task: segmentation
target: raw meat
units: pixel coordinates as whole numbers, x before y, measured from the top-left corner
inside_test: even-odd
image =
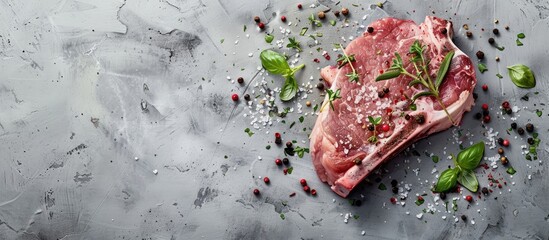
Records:
[[[424,54],[430,61],[429,66],[431,77],[435,78],[442,60],[450,50],[454,50],[455,54],[445,79],[440,88],[441,99],[454,121],[459,123],[464,113],[470,110],[474,103],[472,92],[476,84],[475,70],[469,57],[456,47],[451,40],[453,32],[452,23],[444,19],[427,16],[423,24],[417,25],[413,21],[390,18],[384,18],[374,22],[370,26],[375,30],[371,33],[366,32],[361,36],[349,43],[345,50],[348,55],[354,54],[356,59],[353,64],[360,76],[360,83],[350,82],[346,74],[352,73],[349,63],[340,69],[335,66],[324,67],[320,74],[333,91],[340,89],[342,98],[334,101],[334,110],[327,107],[319,115],[311,135],[311,153],[316,172],[321,180],[331,185],[333,191],[344,197],[371,172],[384,161],[389,159],[414,142],[431,134],[448,129],[453,124],[433,97],[422,97],[415,101],[418,110],[411,111],[409,107],[410,102],[406,97],[410,97],[422,90],[422,86],[408,87],[411,78],[402,76],[386,81],[375,82],[375,78],[383,71],[390,67],[395,51],[403,56],[405,67],[410,72],[415,72],[406,55],[414,41],[418,40],[428,47]],[[374,133],[368,130],[368,116],[382,116],[382,123],[390,126],[390,131],[378,133],[378,142],[374,144],[367,140]],[[380,98],[377,93],[388,87],[389,92]],[[425,117],[423,123],[417,120],[421,116]]]

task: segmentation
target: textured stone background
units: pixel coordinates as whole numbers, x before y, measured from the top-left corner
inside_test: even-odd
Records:
[[[411,0],[385,2],[387,15],[423,22],[424,16],[433,14],[454,21],[455,41],[471,57],[480,48],[487,54],[489,71],[479,77],[479,86],[486,83],[491,89],[486,93],[479,92],[479,103],[489,103],[495,120],[488,125],[504,136],[511,120],[495,114],[500,103],[505,99],[523,109],[517,114],[519,123],[534,122],[542,136],[541,161],[528,162],[521,156],[520,147],[525,141],[511,134],[512,146],[507,152],[516,173],[512,179],[501,166],[492,173],[507,180],[508,186],[470,204],[460,199],[458,213],[425,214],[421,220],[415,217],[433,198],[429,191],[436,174],[430,173],[433,168],[444,169],[450,162],[446,156],[459,150],[450,129],[421,141],[414,148],[421,153],[429,151],[442,157],[437,165],[423,154],[419,157],[402,154],[384,165],[378,176],[388,187],[392,178],[413,185],[405,207],[390,204],[391,191],[378,191],[377,183],[361,185],[349,198],[362,200],[362,206],[357,207],[338,197],[316,178],[309,156],[302,159],[291,158],[295,173],[285,176],[271,161],[282,153],[277,147],[266,151],[274,131],[285,132],[285,140],[296,139],[304,147],[315,118],[310,116],[293,128],[277,123],[248,137],[243,131],[251,120],[242,116],[249,110],[241,103],[236,106],[230,99],[231,92],[243,93],[246,89],[226,79],[242,76],[248,81],[257,73],[259,51],[269,47],[250,19],[256,14],[269,21],[268,27],[279,39],[280,13],[292,20],[303,19],[293,30],[294,36],[307,22],[303,20],[309,13],[335,6],[326,0],[316,9],[309,9],[310,1],[303,2],[304,10],[297,12],[296,2],[282,1],[131,0],[123,1],[30,0],[0,2],[0,239],[364,239],[549,239],[549,183],[547,157],[547,108],[542,103],[548,102],[549,57],[549,2],[545,0],[483,1],[431,1]],[[534,70],[539,84],[531,91],[519,89],[510,83],[504,66],[522,62]],[[487,129],[467,113],[462,128],[464,145],[483,139]],[[335,31],[325,22],[323,44],[326,48],[342,36],[356,35],[356,27]],[[358,8],[345,1],[344,5],[351,9],[351,21],[360,21],[373,2],[356,1]],[[302,82],[312,75],[316,84],[318,73],[307,48],[302,59],[308,66],[300,77]],[[503,32],[496,41],[507,48],[501,53],[486,42],[494,25]],[[318,190],[320,196],[313,198],[302,193],[297,180],[303,177]],[[425,204],[419,207],[414,204],[415,194],[428,193]],[[474,34],[473,40],[466,40],[461,25],[468,23]],[[487,171],[477,170],[481,186],[487,186]],[[514,46],[518,32],[526,33],[523,47]],[[452,217],[466,214],[475,224],[454,221]],[[323,101],[316,90],[308,97],[314,105]],[[272,183],[268,188],[256,177],[270,175]],[[253,197],[250,190],[258,186],[264,192],[260,198]],[[344,224],[344,213],[361,216]],[[535,116],[534,109],[545,109],[543,119]],[[293,112],[285,120],[294,122],[300,114]],[[518,99],[528,92],[532,93],[528,103]],[[500,80],[494,75],[499,72],[506,76]],[[275,78],[271,88],[281,85]],[[501,57],[499,64],[493,60],[496,55]],[[509,32],[502,29],[506,24],[511,27]],[[332,64],[323,60],[318,66]],[[287,197],[294,190],[298,196]],[[420,168],[417,176],[411,170]],[[486,156],[496,155],[491,149]],[[243,25],[249,26],[244,34]]]

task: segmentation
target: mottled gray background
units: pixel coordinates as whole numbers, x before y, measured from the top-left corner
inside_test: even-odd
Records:
[[[283,14],[299,26],[292,26],[292,36],[307,24],[306,15],[335,6],[330,2],[311,10],[312,1],[303,2],[304,10],[298,11],[295,2],[284,1],[174,0],[39,0],[17,1],[3,0],[0,6],[0,239],[353,239],[549,239],[549,183],[547,157],[547,110],[548,71],[549,2],[545,0],[483,1],[431,1],[411,0],[386,2],[384,8],[388,15],[422,22],[426,15],[436,15],[454,21],[455,41],[471,57],[480,48],[486,53],[489,71],[479,76],[479,86],[486,83],[491,90],[479,93],[479,103],[490,103],[493,121],[486,128],[467,114],[462,128],[464,145],[480,140],[490,127],[511,140],[512,145],[506,152],[517,173],[511,178],[501,166],[494,170],[477,170],[481,186],[487,186],[487,173],[507,181],[507,186],[469,204],[460,198],[457,212],[445,213],[440,199],[435,213],[416,218],[434,199],[429,189],[439,172],[452,162],[445,157],[460,150],[451,129],[415,144],[419,157],[406,153],[391,160],[351,195],[350,199],[361,199],[362,207],[353,206],[333,193],[317,179],[308,155],[302,159],[291,157],[294,173],[286,176],[273,163],[274,158],[282,155],[282,151],[272,143],[274,131],[284,132],[284,141],[294,139],[302,146],[308,145],[307,136],[316,118],[309,116],[290,130],[287,126],[301,115],[295,111],[286,117],[287,124],[276,123],[248,137],[243,131],[252,121],[242,115],[250,112],[242,101],[236,107],[230,98],[232,92],[243,93],[245,88],[228,80],[243,76],[248,84],[257,71],[259,50],[272,47],[266,44],[251,20],[255,14],[269,22],[267,30],[281,40],[279,15]],[[512,120],[497,113],[503,99],[521,108],[515,115],[518,123],[534,122],[542,136],[541,161],[525,161],[520,148],[526,141],[504,132]],[[533,69],[539,82],[531,91],[516,88],[508,79],[504,66],[522,62]],[[313,49],[305,48],[301,61],[309,65],[299,76],[300,82],[318,83],[318,68],[329,64]],[[412,186],[405,207],[390,204],[391,191],[380,191],[374,179],[379,177],[387,187],[392,178]],[[327,49],[341,37],[356,34],[356,27],[340,29],[342,22],[332,27],[325,21],[321,43]],[[340,5],[351,9],[350,22],[361,21],[373,1],[343,1]],[[489,45],[487,39],[495,25],[502,33],[497,42],[507,48],[502,53]],[[303,176],[318,192],[318,197],[305,196],[298,182]],[[307,98],[315,105],[323,100],[314,88]],[[425,205],[416,207],[414,195],[427,193]],[[463,24],[468,24],[475,35],[471,41],[464,37]],[[267,77],[267,85],[273,88],[281,85],[280,78]],[[514,44],[518,32],[526,33],[522,48]],[[442,160],[436,165],[424,152],[437,154]],[[271,177],[272,184],[266,187],[257,176]],[[262,190],[261,198],[255,197],[250,191],[257,186]],[[463,214],[468,215],[468,223],[453,221]],[[294,107],[307,101],[300,99],[285,105]],[[360,217],[343,222],[347,212]],[[537,118],[534,109],[544,110],[544,118]],[[529,91],[529,102],[518,100]],[[505,77],[500,80],[494,75],[499,72]],[[497,55],[502,59],[498,64],[493,60]],[[321,57],[319,65],[310,60]],[[495,156],[492,148],[486,156]],[[311,41],[301,37],[304,44]]]

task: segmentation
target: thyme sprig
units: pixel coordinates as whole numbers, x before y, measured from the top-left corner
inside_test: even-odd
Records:
[[[328,101],[325,101],[320,109],[320,112],[322,112],[325,107],[329,104],[332,110],[334,110],[334,108],[333,101],[334,101],[341,98],[340,91],[342,90],[338,89],[336,91],[330,90],[332,89],[327,89],[326,91],[328,95]]]
[[[341,68],[347,64],[349,64],[353,72],[345,75],[349,78],[350,83],[351,82],[358,82],[359,80],[359,76],[355,68],[354,67],[352,62],[356,61],[354,54],[348,55],[346,54],[342,45],[343,44],[334,44],[335,48],[340,48],[342,51],[343,55],[336,60],[338,63],[338,69]]]
[[[377,117],[375,118],[371,116],[368,116],[369,123],[370,122],[373,126],[373,135],[367,139],[371,143],[375,143],[378,141],[377,134],[377,127],[381,122],[382,118],[381,117]]]
[[[412,102],[423,96],[433,96],[437,101],[444,111],[453,125],[457,124],[448,112],[440,97],[440,93],[439,89],[446,75],[455,52],[451,51],[446,54],[437,72],[436,79],[432,79],[429,73],[429,69],[428,65],[430,60],[425,57],[424,52],[426,50],[426,46],[421,44],[417,39],[411,46],[409,52],[412,56],[409,60],[413,65],[415,70],[415,74],[410,73],[404,68],[404,64],[402,58],[398,52],[395,52],[395,58],[393,59],[393,63],[390,68],[376,78],[376,81],[386,80],[398,77],[402,75],[408,76],[413,80],[407,85],[414,86],[419,84],[425,87],[427,90],[417,93],[411,98]]]

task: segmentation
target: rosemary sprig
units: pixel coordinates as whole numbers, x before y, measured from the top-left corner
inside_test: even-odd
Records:
[[[450,65],[452,59],[454,55],[454,51],[451,51],[446,54],[437,72],[436,78],[433,82],[429,73],[428,64],[429,60],[424,56],[424,52],[427,46],[421,44],[417,39],[410,48],[409,52],[412,56],[409,61],[413,64],[415,70],[415,74],[408,72],[404,67],[403,61],[400,55],[396,51],[392,66],[376,78],[376,81],[386,80],[398,77],[401,75],[409,76],[412,80],[408,85],[413,86],[420,84],[428,90],[415,94],[411,99],[412,103],[419,98],[425,96],[433,96],[437,101],[444,111],[453,125],[456,125],[446,108],[441,99],[439,89],[445,77]]]
[[[332,89],[327,89],[326,91],[328,95],[328,101],[325,101],[320,109],[320,112],[322,112],[325,107],[329,104],[332,110],[334,110],[333,101],[337,100],[335,99],[340,99],[341,97],[340,93],[340,89],[335,90],[337,91],[330,90]]]
[[[368,116],[368,119],[371,124],[372,124],[373,128],[373,135],[367,139],[370,143],[375,143],[378,141],[377,134],[377,126],[381,123],[381,119],[383,118],[379,117],[373,118],[372,116]]]
[[[341,68],[347,64],[351,65],[352,73],[346,74],[346,75],[349,79],[350,82],[358,82],[359,80],[359,76],[357,72],[352,63],[356,61],[354,54],[348,55],[346,54],[342,45],[340,44],[334,44],[335,47],[341,49],[343,53],[343,55],[336,60],[338,63],[338,68]]]

